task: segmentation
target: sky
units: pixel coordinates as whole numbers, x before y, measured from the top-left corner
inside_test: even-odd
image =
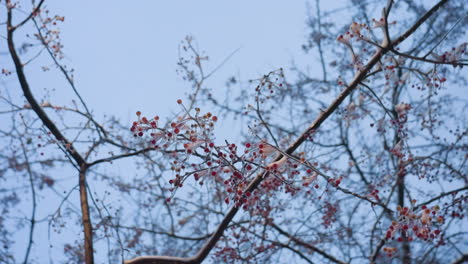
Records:
[[[200,50],[210,57],[206,69],[213,69],[234,51],[239,50],[205,84],[213,90],[222,89],[227,78],[233,75],[239,76],[243,79],[255,78],[280,67],[288,67],[293,59],[307,61],[306,55],[301,51],[301,44],[305,42],[306,30],[306,1],[157,1],[83,1],[55,0],[48,3],[51,12],[65,16],[65,22],[60,26],[66,56],[65,61],[69,66],[74,68],[76,84],[84,99],[98,116],[103,114],[114,115],[125,119],[133,119],[136,109],[151,115],[157,113],[166,113],[177,108],[176,100],[183,97],[190,89],[190,84],[184,82],[176,72],[179,44],[188,35],[194,36]],[[56,81],[57,89],[62,89],[60,81]],[[45,79],[43,75],[37,77]]]

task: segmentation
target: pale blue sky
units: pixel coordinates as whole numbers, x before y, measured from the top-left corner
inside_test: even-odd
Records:
[[[178,45],[189,33],[195,37],[199,46],[210,58],[207,69],[213,68],[234,50],[241,48],[206,84],[213,89],[223,89],[223,85],[229,76],[239,74],[244,80],[257,77],[271,70],[290,66],[292,58],[306,62],[308,57],[300,50],[306,35],[306,1],[108,1],[68,1],[50,1],[48,5],[52,11],[65,16],[65,22],[61,27],[68,63],[76,69],[75,77],[78,88],[89,105],[98,114],[113,114],[124,119],[133,117],[134,110],[141,110],[145,113],[166,113],[170,109],[177,108],[175,101],[189,91],[190,85],[182,81],[175,71],[178,57]]]

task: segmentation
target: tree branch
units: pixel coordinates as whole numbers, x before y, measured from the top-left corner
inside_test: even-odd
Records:
[[[312,132],[317,130],[325,120],[329,118],[342,103],[349,94],[365,79],[367,74],[390,49],[402,42],[418,29],[424,22],[448,0],[442,0],[438,3],[419,19],[415,23],[412,27],[399,37],[393,42],[383,46],[383,48],[377,50],[362,70],[357,72],[353,79],[338,96],[315,120],[285,151],[290,156],[303,142],[307,140]],[[148,256],[136,258],[131,260],[125,261],[126,264],[143,264],[188,263],[201,263],[206,257],[219,239],[230,222],[238,212],[239,207],[233,206],[228,212],[213,235],[195,256],[187,258],[172,257],[164,256]],[[263,180],[269,176],[269,171],[264,171],[263,173],[259,173],[250,183],[244,192],[253,192]],[[273,161],[278,161],[284,156],[280,153]]]

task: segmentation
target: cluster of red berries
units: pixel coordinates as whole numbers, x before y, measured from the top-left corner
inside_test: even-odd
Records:
[[[408,207],[397,207],[398,215],[397,220],[392,222],[386,233],[386,239],[397,239],[398,242],[406,241],[410,242],[414,240],[413,235],[418,238],[425,241],[432,240],[439,236],[442,230],[433,227],[442,225],[444,222],[444,218],[442,215],[438,215],[440,208],[436,206],[429,208],[423,205],[420,210],[414,211]],[[399,237],[395,237],[399,234]]]
[[[213,130],[218,118],[210,113],[200,114],[200,109],[195,107],[195,114],[191,115],[186,110],[184,115],[180,116],[175,120],[162,125],[158,116],[150,119],[142,115],[138,110],[137,114],[138,120],[133,123],[130,130],[136,138],[141,138],[148,134],[152,147],[160,150],[171,159],[171,169],[175,175],[169,182],[172,195],[178,188],[182,187],[184,182],[191,177],[201,185],[208,179],[224,184],[227,195],[224,202],[247,207],[257,202],[261,193],[270,192],[284,186],[285,192],[294,195],[300,188],[292,185],[293,181],[300,180],[299,174],[304,171],[306,175],[302,177],[303,187],[309,186],[316,178],[318,174],[307,168],[302,168],[301,164],[304,160],[303,153],[294,158],[285,156],[277,161],[272,160],[281,152],[276,147],[264,141],[253,143],[248,142],[241,146],[231,143],[220,145],[215,144]],[[266,171],[270,176],[262,182],[259,190],[253,193],[246,191],[248,184],[255,176]],[[341,179],[333,180],[332,185],[339,186]],[[178,99],[177,103],[183,106],[182,101]],[[317,183],[314,188],[318,188]]]

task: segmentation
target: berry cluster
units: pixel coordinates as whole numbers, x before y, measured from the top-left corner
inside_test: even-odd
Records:
[[[130,129],[135,137],[141,138],[148,134],[152,148],[158,149],[171,160],[171,169],[176,175],[168,181],[171,186],[170,191],[174,194],[177,188],[182,187],[184,182],[191,177],[202,186],[206,180],[210,179],[223,184],[227,195],[224,200],[228,204],[232,202],[237,206],[241,206],[245,209],[257,202],[261,193],[267,193],[277,189],[284,184],[286,193],[295,194],[299,188],[293,186],[294,179],[300,179],[299,175],[303,170],[307,176],[302,176],[303,186],[307,186],[316,179],[317,175],[310,169],[300,169],[304,154],[299,154],[298,158],[285,156],[277,161],[272,160],[280,153],[276,147],[264,141],[253,143],[248,142],[241,146],[231,143],[217,145],[214,141],[213,129],[218,118],[210,113],[201,114],[199,108],[195,108],[195,114],[191,115],[188,111],[177,119],[164,125],[160,125],[160,119],[157,115],[152,119],[142,116],[141,112],[136,112],[138,120],[134,122]],[[249,183],[258,173],[263,173],[265,170],[270,176],[262,182],[259,190],[252,193],[246,190]],[[178,104],[183,106],[182,101],[178,99]]]
[[[467,42],[461,44],[457,47],[453,47],[450,51],[447,51],[440,55],[434,54],[432,54],[434,58],[438,61],[444,62],[448,62],[453,63],[455,67],[458,60],[459,61],[463,56],[466,52],[466,48],[468,44]]]
[[[439,236],[442,230],[434,227],[441,226],[444,222],[444,218],[442,215],[438,215],[440,209],[438,205],[431,208],[424,206],[422,206],[420,210],[414,211],[408,207],[403,207],[397,206],[398,216],[397,220],[393,221],[386,233],[386,239],[397,239],[398,242],[408,241],[409,242],[413,241],[413,236],[425,241],[433,240]]]

